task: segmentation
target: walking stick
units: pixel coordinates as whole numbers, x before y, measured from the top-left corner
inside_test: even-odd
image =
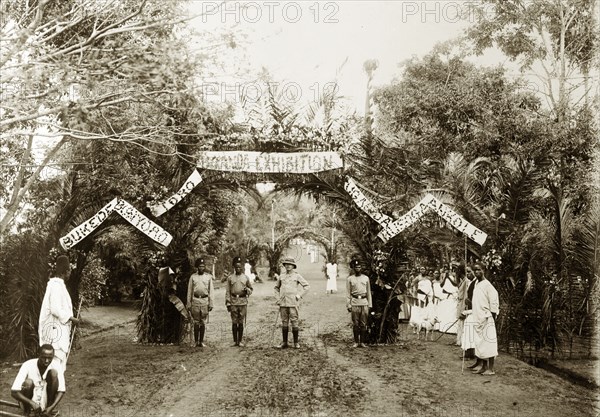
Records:
[[[65,362],[65,366],[66,366],[74,339],[77,326],[77,324],[74,324],[73,329],[70,340],[69,346],[66,357]],[[80,315],[80,312],[82,304],[84,298],[85,297],[81,296],[77,312],[77,314],[76,318],[79,319]]]
[[[189,342],[191,347],[195,347],[196,343],[195,336],[195,322],[190,308],[188,311],[189,327]]]
[[[277,328],[278,319],[279,319],[280,310],[279,305],[277,309],[276,317],[272,332],[271,339],[272,344],[273,344],[273,340],[276,328]]]
[[[451,325],[446,328],[446,329],[450,329],[451,328],[457,323],[459,319],[456,319]],[[436,343],[442,336],[446,334],[445,332],[441,332],[441,334],[436,340],[435,338]]]

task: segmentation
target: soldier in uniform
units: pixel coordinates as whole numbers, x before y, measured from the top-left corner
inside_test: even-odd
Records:
[[[201,347],[205,346],[203,342],[205,333],[206,323],[209,313],[213,308],[214,297],[213,284],[213,276],[205,270],[205,262],[203,258],[199,258],[194,262],[197,269],[197,273],[192,274],[189,280],[187,295],[187,308],[191,312],[194,322],[194,338],[196,346]]]
[[[291,320],[293,338],[294,344],[294,348],[301,348],[298,340],[299,336],[299,318],[298,309],[299,303],[302,298],[309,290],[309,284],[301,275],[294,271],[297,267],[294,259],[288,257],[283,260],[282,263],[287,272],[278,277],[275,287],[276,303],[279,305],[282,322],[282,331],[283,341],[279,348],[288,348],[288,341],[289,323]]]
[[[234,342],[233,346],[243,346],[242,341],[245,320],[247,313],[248,297],[252,294],[253,288],[249,278],[244,274],[244,265],[240,257],[235,257],[232,262],[234,269],[234,273],[227,278],[226,285],[226,297],[225,301],[228,312],[230,312],[232,321],[232,331]]]
[[[369,309],[372,308],[372,301],[370,283],[369,279],[366,275],[362,274],[362,266],[358,260],[352,260],[349,265],[353,271],[353,275],[348,276],[346,285],[347,291],[347,308],[351,315],[353,326],[353,330],[354,342],[353,347],[365,347],[365,343],[367,339],[367,324]]]

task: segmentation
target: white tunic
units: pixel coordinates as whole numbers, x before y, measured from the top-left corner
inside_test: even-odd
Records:
[[[69,320],[73,315],[73,311],[71,298],[64,283],[63,279],[54,277],[48,281],[46,291],[42,303],[39,319],[39,326],[38,330],[40,346],[44,344],[51,344],[55,350],[55,357],[61,361],[64,367],[67,353],[69,349],[71,328],[71,323]]]
[[[252,269],[251,264],[247,263],[245,263],[244,268],[244,272],[245,274],[249,279],[251,283],[255,282],[256,276],[253,272],[252,274]]]
[[[473,293],[473,313],[475,344],[475,353],[478,358],[485,359],[498,356],[497,345],[497,334],[494,320],[491,313],[499,313],[499,301],[498,292],[488,280],[483,280],[476,283]]]
[[[336,263],[329,263],[329,261],[326,265],[326,270],[327,280],[326,291],[337,291],[337,282],[338,268]]]
[[[417,298],[421,301],[425,301],[427,298],[430,302],[431,301],[433,297],[433,288],[431,280],[425,277],[420,280],[419,280],[417,285],[417,289],[421,291],[417,293]]]
[[[40,406],[43,411],[47,405],[47,393],[46,388],[47,384],[46,379],[48,372],[52,369],[56,370],[58,375],[58,392],[65,392],[66,388],[63,369],[61,369],[61,365],[54,361],[53,360],[41,375],[38,366],[38,359],[30,359],[22,364],[20,369],[15,379],[11,388],[12,391],[21,391],[22,385],[26,379],[31,379],[34,385],[34,390],[32,400]]]

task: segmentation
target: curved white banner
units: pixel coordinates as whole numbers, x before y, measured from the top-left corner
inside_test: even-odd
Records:
[[[172,236],[158,225],[153,222],[123,199],[115,198],[101,209],[93,216],[89,219],[70,231],[69,233],[59,239],[61,246],[66,250],[70,249],[81,241],[91,233],[114,211],[118,212],[121,216],[135,227],[157,242],[167,247],[172,240]]]
[[[267,153],[248,151],[205,151],[199,153],[197,165],[198,168],[222,171],[235,172],[262,173],[311,173],[336,169],[343,168],[343,161],[340,155],[336,152],[307,152],[285,153]]]
[[[169,210],[179,202],[197,186],[202,180],[200,173],[196,170],[195,169],[191,175],[188,178],[183,185],[175,194],[164,201],[155,205],[148,205],[148,206],[152,213],[156,217],[160,216]]]
[[[414,207],[410,211],[391,223],[378,234],[378,236],[384,243],[398,234],[419,220],[430,208],[427,204],[428,199],[425,197]]]
[[[487,234],[473,225],[441,201],[431,194],[427,194],[416,206],[407,213],[392,223],[377,235],[384,243],[420,219],[428,210],[433,210],[448,223],[455,228],[480,245],[483,245],[487,238]]]
[[[344,188],[352,198],[357,206],[374,220],[384,227],[386,227],[392,223],[393,219],[379,211],[375,206],[364,194],[360,189],[352,178],[347,177],[344,184]]]
[[[114,210],[119,199],[115,198],[112,200],[89,219],[81,224],[59,239],[60,245],[66,250],[70,249],[94,231]]]
[[[166,231],[149,219],[130,204],[124,200],[119,199],[114,209],[114,211],[118,212],[121,216],[135,227],[157,242],[165,246],[168,246],[172,240],[172,236]]]

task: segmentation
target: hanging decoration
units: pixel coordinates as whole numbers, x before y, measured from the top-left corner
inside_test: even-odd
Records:
[[[114,209],[117,212],[126,220],[139,230],[155,241],[165,246],[168,246],[172,240],[172,236],[166,231],[159,226],[140,212],[130,204],[123,199],[119,199]]]
[[[375,206],[364,194],[360,189],[352,178],[347,177],[344,184],[344,188],[352,198],[354,202],[357,206],[374,220],[385,228],[386,228],[393,222],[392,218],[380,212]]]
[[[428,205],[428,197],[425,197],[414,207],[410,211],[391,223],[378,234],[378,237],[385,243],[398,234],[416,222],[427,212],[431,209]]]
[[[159,226],[149,219],[123,199],[115,198],[96,213],[95,215],[72,230],[67,234],[58,240],[64,250],[68,250],[80,242],[91,233],[114,211],[120,214],[121,216],[135,227],[157,242],[167,247],[172,240],[172,236]]]
[[[69,233],[59,239],[59,242],[63,249],[68,250],[77,244],[94,231],[114,210],[119,199],[114,198],[89,219],[70,231]]]
[[[185,182],[181,188],[172,196],[166,200],[157,204],[152,205],[148,205],[154,217],[159,217],[173,207],[178,203],[194,189],[202,180],[200,173],[195,169]]]
[[[343,160],[337,152],[307,152],[285,153],[266,153],[250,151],[204,151],[199,154],[197,165],[198,168],[222,171],[256,173],[289,173],[304,174],[343,168]]]
[[[431,210],[435,212],[450,225],[478,244],[482,246],[487,238],[487,234],[476,227],[434,196],[428,193],[416,206],[407,213],[392,223],[377,235],[382,241],[386,242],[393,237],[414,223],[428,211]]]

